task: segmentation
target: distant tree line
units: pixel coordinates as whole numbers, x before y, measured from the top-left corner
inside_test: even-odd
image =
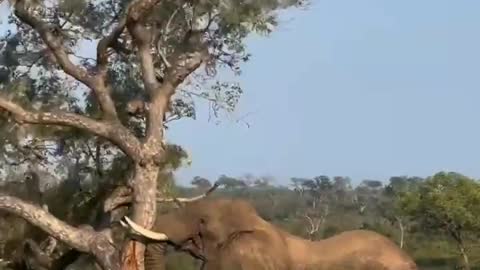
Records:
[[[415,258],[419,265],[428,269],[451,269],[455,267],[466,269],[480,269],[480,248],[479,244],[480,220],[480,184],[477,180],[452,172],[441,172],[427,178],[400,176],[391,177],[388,181],[365,180],[354,187],[351,182],[350,178],[341,176],[331,177],[323,175],[311,178],[291,178],[288,185],[277,185],[273,177],[257,177],[250,175],[243,177],[234,177],[222,175],[214,181],[198,176],[191,179],[191,186],[174,185],[173,175],[167,175],[172,178],[169,190],[170,196],[192,196],[200,194],[211,188],[215,183],[221,186],[209,196],[242,198],[251,202],[263,218],[301,237],[312,239],[323,239],[347,230],[358,229],[370,229],[388,236]],[[6,191],[48,207],[52,213],[73,224],[94,223],[101,222],[100,204],[102,197],[110,191],[93,191],[94,186],[86,186],[80,191],[74,181],[65,181],[43,192],[34,188],[38,183],[34,175],[15,182],[4,183],[1,188]],[[17,217],[0,212],[0,229],[3,233],[0,237],[0,257],[7,261],[18,261],[28,250],[25,245],[27,239],[33,239],[44,246],[47,236]],[[195,269],[195,262],[186,255],[172,254],[169,257],[169,269]],[[169,207],[163,203],[160,207]]]

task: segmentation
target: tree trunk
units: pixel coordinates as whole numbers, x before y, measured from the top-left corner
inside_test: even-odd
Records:
[[[135,222],[149,229],[152,227],[156,217],[156,194],[157,180],[159,172],[159,166],[151,162],[142,167],[140,164],[136,164],[134,174],[131,185],[133,187],[132,218]],[[132,269],[137,270],[144,270],[144,257],[145,245],[138,241],[130,240],[125,245],[123,248],[122,257],[122,270]]]
[[[400,231],[400,236],[399,245],[401,249],[403,249],[404,243],[404,232],[405,232],[402,220],[398,217],[395,217],[398,223]]]
[[[463,241],[460,243],[459,244],[459,250],[462,256],[463,262],[464,262],[464,266],[465,270],[469,270],[471,269],[470,266],[469,259],[464,246]]]
[[[450,233],[451,235],[457,243],[458,247],[464,263],[464,268],[465,270],[469,270],[471,269],[468,256],[466,252],[466,251],[463,239],[460,231],[450,230]]]

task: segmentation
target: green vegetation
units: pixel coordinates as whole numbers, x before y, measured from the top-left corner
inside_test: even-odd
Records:
[[[230,197],[243,198],[253,203],[261,216],[267,220],[297,235],[307,238],[319,240],[347,230],[358,229],[367,229],[376,231],[389,237],[413,256],[422,269],[451,269],[456,266],[466,269],[479,269],[480,265],[479,225],[480,201],[480,184],[477,180],[455,173],[441,172],[425,179],[414,177],[391,177],[385,184],[380,181],[366,180],[354,187],[348,177],[332,177],[322,176],[311,178],[292,178],[288,186],[275,185],[270,178],[257,178],[252,176],[239,178],[222,175],[217,180],[223,185],[209,196],[215,197]],[[91,211],[96,208],[95,201],[101,202],[100,197],[91,196],[92,192],[75,193],[78,200],[90,203],[74,204],[62,203],[58,200],[71,201],[72,181],[66,181],[47,194],[66,194],[61,197],[49,195],[44,199],[55,215],[74,224],[78,224],[93,220],[99,214]],[[3,245],[0,256],[12,260],[18,252],[14,251],[26,237],[40,240],[45,235],[23,221],[10,215],[2,215],[1,223],[3,233],[5,228],[11,228],[8,234],[2,234],[0,241]],[[172,186],[169,193],[175,196],[186,197],[200,194],[212,186],[212,181],[202,177],[194,177],[191,187],[179,186]],[[197,262],[185,254],[177,254],[171,253],[168,261],[169,269],[196,269]],[[18,191],[28,192],[23,185],[9,185],[10,192],[16,189],[16,195],[22,196]]]

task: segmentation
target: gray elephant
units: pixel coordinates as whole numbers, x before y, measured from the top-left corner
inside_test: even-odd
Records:
[[[210,270],[362,270],[414,270],[418,269],[413,260],[391,240],[375,232],[363,230],[355,230],[341,233],[335,236],[319,241],[311,241],[292,235],[261,218],[251,204],[243,200],[235,199],[215,199],[208,198],[189,203],[185,206],[172,212],[158,216],[152,230],[143,229],[125,216],[125,221],[134,233],[150,240],[147,245],[146,258],[146,266],[147,270],[156,269],[164,269],[163,247],[165,242],[173,245],[204,261],[203,270]]]

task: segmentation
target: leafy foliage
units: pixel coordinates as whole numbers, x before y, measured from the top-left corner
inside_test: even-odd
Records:
[[[478,214],[480,211],[480,183],[475,180],[457,173],[450,172],[450,173],[441,172],[428,179],[415,191],[406,192],[400,197],[402,208],[405,212],[421,221],[423,225],[433,228],[449,230],[466,230],[474,232],[480,231],[480,218]]]

